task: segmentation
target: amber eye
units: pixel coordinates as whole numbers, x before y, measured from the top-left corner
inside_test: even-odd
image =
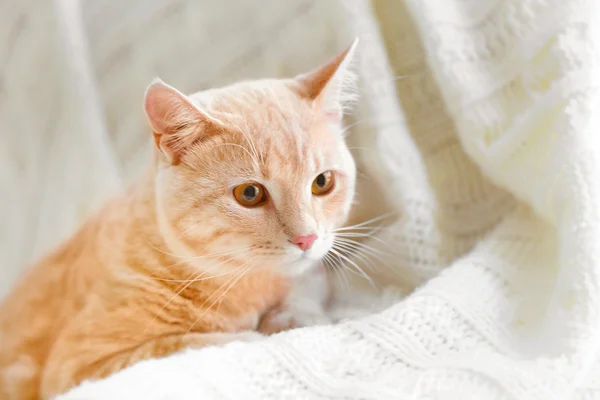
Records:
[[[246,207],[255,207],[260,205],[266,201],[267,197],[265,188],[261,184],[253,182],[241,184],[234,188],[233,193],[236,200],[242,205]]]
[[[330,192],[334,185],[334,175],[331,171],[327,171],[318,175],[313,181],[311,190],[314,195],[324,195]]]

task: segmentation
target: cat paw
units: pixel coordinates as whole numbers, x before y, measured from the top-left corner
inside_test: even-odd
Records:
[[[239,341],[246,342],[254,342],[265,338],[266,337],[262,334],[258,332],[254,331],[243,331],[235,334],[235,339]]]
[[[261,334],[269,335],[296,328],[328,324],[332,322],[325,314],[322,310],[304,310],[289,306],[285,306],[270,310],[262,318],[257,329]]]
[[[281,308],[277,308],[269,311],[261,318],[257,331],[265,335],[269,335],[295,328],[297,324],[296,320],[289,310]]]

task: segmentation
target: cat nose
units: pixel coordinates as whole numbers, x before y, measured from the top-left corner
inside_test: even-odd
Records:
[[[291,242],[297,245],[302,251],[306,251],[310,249],[317,238],[317,234],[312,234],[308,235],[300,235],[291,240]]]

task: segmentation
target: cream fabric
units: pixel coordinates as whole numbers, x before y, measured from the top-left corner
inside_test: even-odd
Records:
[[[148,148],[140,101],[145,86],[154,74],[188,92],[248,77],[290,75],[311,67],[347,45],[355,34],[361,39],[358,66],[362,96],[355,113],[350,138],[363,173],[358,219],[379,214],[379,207],[396,209],[400,217],[374,243],[386,254],[376,274],[379,281],[419,288],[384,311],[331,326],[291,331],[260,342],[189,351],[163,359],[146,361],[100,382],[84,384],[60,400],[117,398],[152,399],[218,398],[223,399],[339,398],[374,399],[600,399],[600,371],[597,364],[600,339],[600,237],[599,48],[600,4],[594,0],[386,0],[242,1],[83,1],[81,20],[68,0],[42,5],[15,1],[8,7],[14,27],[2,27],[4,60],[0,100],[1,137],[11,142],[0,148],[3,184],[14,204],[1,208],[10,229],[2,233],[9,266],[19,266],[68,233],[95,204],[133,178],[146,160]],[[339,316],[359,315],[396,298],[393,289],[378,298],[340,294]],[[353,297],[355,308],[343,302]],[[50,44],[61,43],[60,52]]]

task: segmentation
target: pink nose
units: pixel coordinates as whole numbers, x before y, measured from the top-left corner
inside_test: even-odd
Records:
[[[297,245],[302,251],[306,251],[311,248],[314,242],[317,238],[317,234],[311,234],[309,235],[302,235],[298,236],[292,240],[290,241],[293,243]]]

